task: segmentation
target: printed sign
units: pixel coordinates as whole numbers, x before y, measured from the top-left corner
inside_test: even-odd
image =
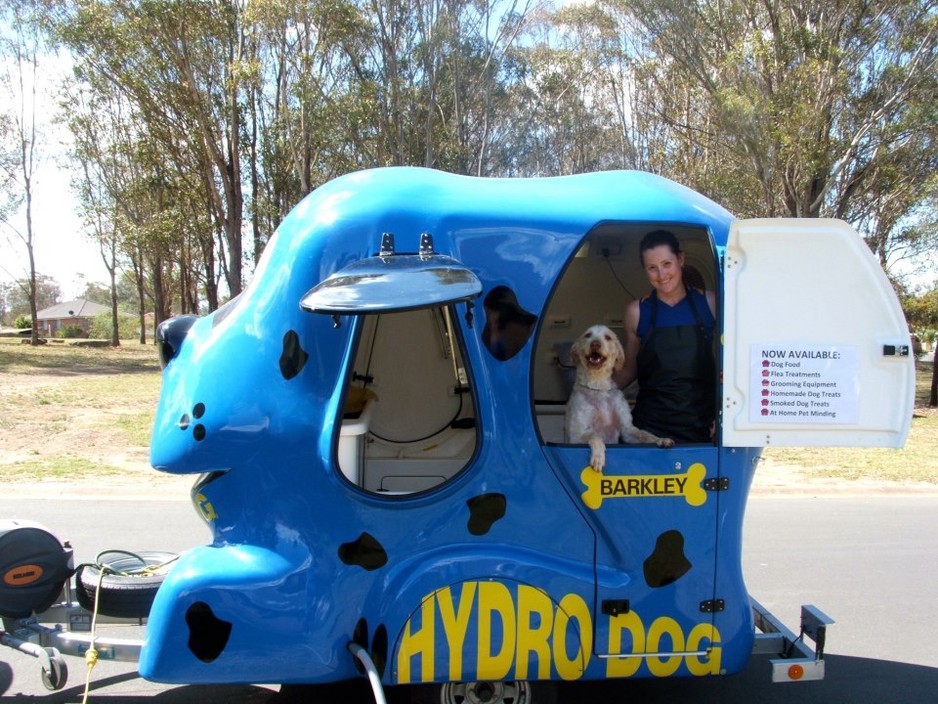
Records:
[[[801,345],[752,345],[750,366],[752,397],[750,404],[750,418],[751,422],[815,424],[855,424],[858,420],[858,356],[856,348],[847,346]]]

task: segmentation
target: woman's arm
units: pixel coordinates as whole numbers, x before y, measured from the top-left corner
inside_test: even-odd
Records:
[[[715,295],[714,291],[710,290],[705,290],[705,294],[708,305],[712,315],[716,318],[716,302]]]
[[[640,339],[637,333],[639,318],[639,303],[637,299],[630,302],[627,306],[624,319],[624,361],[623,368],[614,374],[614,380],[620,388],[625,388],[637,378],[637,358],[640,346]]]

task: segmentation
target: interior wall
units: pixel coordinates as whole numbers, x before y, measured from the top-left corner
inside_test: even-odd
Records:
[[[455,391],[458,384],[441,310],[437,308],[379,315],[367,317],[357,353],[354,372],[372,377],[369,387],[377,396],[369,430],[379,436],[399,442],[416,441],[446,426],[459,410],[461,398]]]

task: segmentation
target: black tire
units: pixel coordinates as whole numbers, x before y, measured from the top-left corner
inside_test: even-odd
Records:
[[[119,550],[99,555],[99,562],[106,571],[102,579],[100,567],[88,564],[80,566],[76,572],[76,594],[79,604],[88,611],[93,611],[100,579],[101,592],[98,598],[97,612],[102,615],[119,618],[147,618],[157,592],[176,555],[168,552],[146,551],[131,554]],[[166,566],[155,571],[138,574],[143,568],[164,565]]]
[[[480,704],[484,702],[492,704],[555,704],[557,697],[556,683],[551,681],[528,682],[524,681],[496,681],[494,682],[454,682],[432,685],[411,685],[411,700],[412,704]]]

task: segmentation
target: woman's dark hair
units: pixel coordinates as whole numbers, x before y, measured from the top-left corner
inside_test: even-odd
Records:
[[[639,251],[640,259],[645,251],[666,244],[673,254],[678,255],[682,252],[680,242],[670,230],[659,229],[646,234],[641,241]]]

